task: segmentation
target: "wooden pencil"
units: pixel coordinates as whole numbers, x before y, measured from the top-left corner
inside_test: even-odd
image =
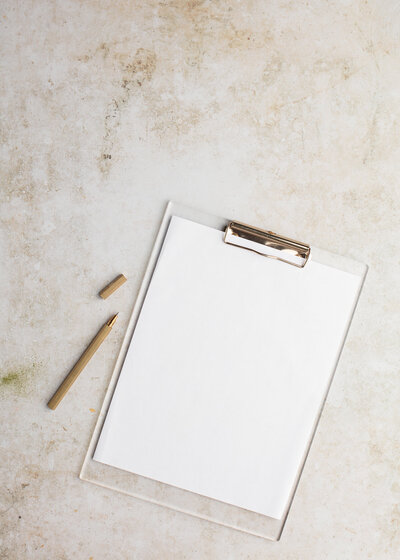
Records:
[[[108,335],[111,331],[114,324],[117,318],[116,314],[104,324],[83,353],[67,376],[47,404],[50,409],[55,410],[76,379]]]

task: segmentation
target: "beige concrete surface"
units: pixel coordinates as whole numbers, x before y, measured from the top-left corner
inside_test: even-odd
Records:
[[[400,6],[395,0],[373,1],[194,0],[144,1],[11,0],[0,2],[1,72],[0,388],[0,557],[5,559],[100,560],[250,559],[258,560],[395,559],[400,548],[399,429],[400,425],[399,344]],[[79,481],[78,475],[159,222],[168,199],[265,227],[366,262],[371,269],[282,540],[274,544]],[[121,312],[114,330],[55,413],[46,408],[46,402],[102,322],[115,311]],[[118,273],[124,273],[129,281],[105,302],[96,295]]]

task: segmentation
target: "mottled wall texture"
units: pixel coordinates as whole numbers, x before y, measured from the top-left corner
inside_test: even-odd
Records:
[[[1,52],[0,357],[0,515],[0,557],[5,559],[104,560],[250,559],[255,560],[394,559],[400,548],[400,449],[399,319],[400,5],[396,0],[241,0],[112,0],[1,0],[0,5]],[[366,284],[282,540],[272,543],[180,514],[78,480],[78,475],[163,210],[168,199],[271,229],[362,261],[370,266]],[[47,400],[99,325],[113,312],[120,310],[119,323],[56,412],[46,409]],[[121,271],[130,280],[106,302],[95,296],[99,289]]]

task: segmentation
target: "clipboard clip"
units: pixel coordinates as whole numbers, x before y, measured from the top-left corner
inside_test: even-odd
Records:
[[[309,245],[276,234],[270,231],[260,229],[238,222],[231,221],[226,227],[224,237],[224,242],[228,244],[238,246],[245,249],[250,250],[264,256],[275,259],[300,268],[304,267],[310,257],[311,249]]]

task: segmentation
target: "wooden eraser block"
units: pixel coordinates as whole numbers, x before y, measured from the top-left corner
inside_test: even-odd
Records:
[[[106,299],[113,293],[123,284],[127,281],[126,277],[122,274],[120,274],[113,280],[104,288],[99,292],[100,297],[104,299]]]

